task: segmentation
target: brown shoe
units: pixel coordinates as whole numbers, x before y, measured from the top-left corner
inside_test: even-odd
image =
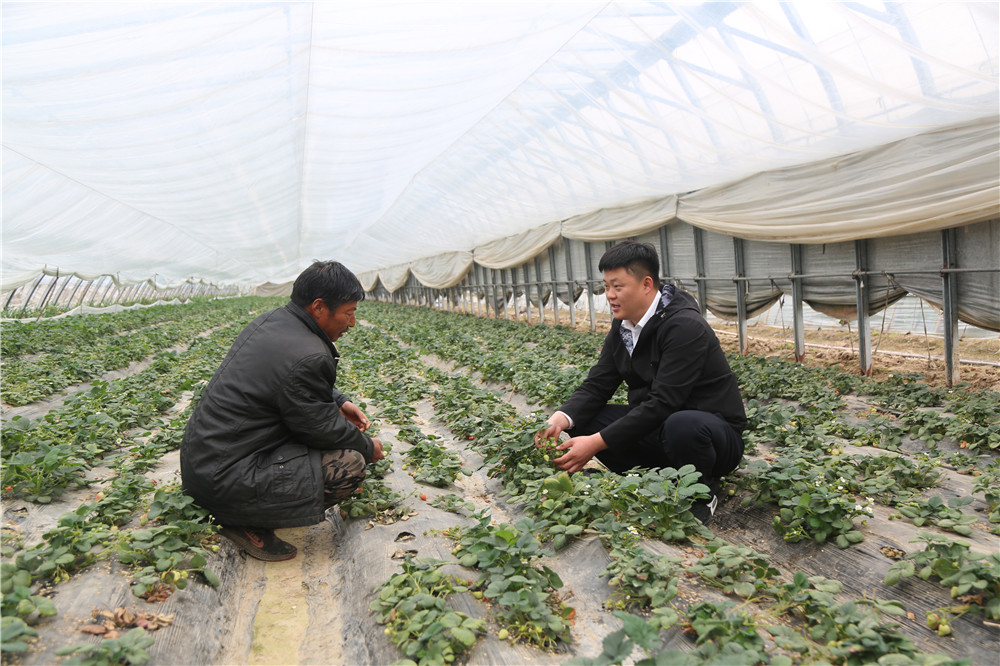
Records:
[[[219,533],[231,540],[253,558],[265,561],[282,561],[294,558],[297,553],[297,548],[293,545],[278,538],[273,529],[249,527],[222,526]]]

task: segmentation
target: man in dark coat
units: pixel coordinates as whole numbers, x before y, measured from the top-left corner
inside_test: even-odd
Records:
[[[297,548],[275,536],[274,528],[308,525],[323,521],[326,509],[348,497],[364,481],[366,464],[383,458],[381,442],[364,434],[370,422],[363,412],[335,387],[339,355],[333,343],[355,324],[355,309],[365,293],[357,277],[339,262],[316,262],[296,278],[288,305],[260,315],[241,332],[202,395],[186,427],[180,453],[183,491],[212,513],[225,535],[258,560],[276,561],[294,558]]]
[[[651,244],[626,241],[613,246],[599,260],[613,321],[598,360],[582,384],[548,420],[548,425],[535,440],[557,438],[564,430],[572,437],[556,447],[566,452],[553,462],[562,469],[574,474],[595,456],[611,470],[620,473],[635,467],[680,467],[692,463],[701,474],[701,481],[713,489],[708,501],[696,504],[691,511],[705,524],[710,520],[717,504],[716,479],[738,467],[744,448],[741,433],[747,421],[736,378],[712,329],[701,315],[695,300],[688,293],[669,285],[659,285],[659,260]],[[623,380],[628,386],[628,405],[607,404]]]

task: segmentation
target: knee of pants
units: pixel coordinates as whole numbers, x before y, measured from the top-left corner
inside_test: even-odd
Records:
[[[353,450],[338,450],[323,454],[323,479],[325,487],[344,487],[351,484],[355,488],[363,481],[366,475],[366,465],[364,457],[361,453]]]
[[[668,417],[661,428],[661,440],[670,445],[711,445],[712,439],[711,426],[706,422],[704,413],[691,410],[675,412]]]

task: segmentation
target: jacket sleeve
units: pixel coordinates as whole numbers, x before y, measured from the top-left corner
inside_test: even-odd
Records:
[[[347,402],[351,401],[349,397],[334,387],[332,391],[333,399],[338,407],[343,406]]]
[[[623,380],[614,361],[614,343],[621,344],[614,327],[605,340],[598,360],[582,383],[559,409],[570,417],[575,424],[588,420],[584,416],[595,414],[611,399]]]
[[[328,355],[319,354],[304,358],[292,368],[282,385],[278,401],[279,409],[283,423],[294,436],[309,447],[327,450],[340,449],[352,449],[360,452],[370,463],[374,452],[371,439],[352,424],[341,414],[336,396],[340,392],[333,389],[334,367]]]
[[[707,356],[711,340],[705,327],[689,320],[681,319],[658,328],[655,343],[659,357],[649,393],[644,400],[633,408],[624,416],[600,432],[606,444],[611,447],[639,438],[660,427],[666,418],[676,411],[682,409],[700,378]]]

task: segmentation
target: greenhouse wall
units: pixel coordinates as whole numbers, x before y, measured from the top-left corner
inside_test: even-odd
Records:
[[[753,241],[704,230],[677,219],[631,238],[655,245],[661,257],[661,278],[695,294],[704,314],[737,323],[742,353],[747,349],[746,326],[751,319],[769,311],[777,303],[789,300],[797,359],[804,357],[804,328],[807,309],[838,320],[857,322],[861,368],[866,375],[871,373],[871,317],[912,294],[942,313],[949,378],[957,378],[958,321],[989,331],[1000,331],[1000,220],[994,219],[959,227],[900,236],[814,244],[794,244]],[[578,316],[588,317],[591,330],[596,329],[603,287],[598,265],[601,255],[614,241],[584,241],[557,236],[545,250],[526,261],[503,268],[489,268],[474,262],[461,284],[444,289],[430,289],[412,274],[395,290],[379,282],[368,293],[375,299],[468,311],[491,316],[560,321],[560,311],[568,312],[570,324],[576,326]]]

